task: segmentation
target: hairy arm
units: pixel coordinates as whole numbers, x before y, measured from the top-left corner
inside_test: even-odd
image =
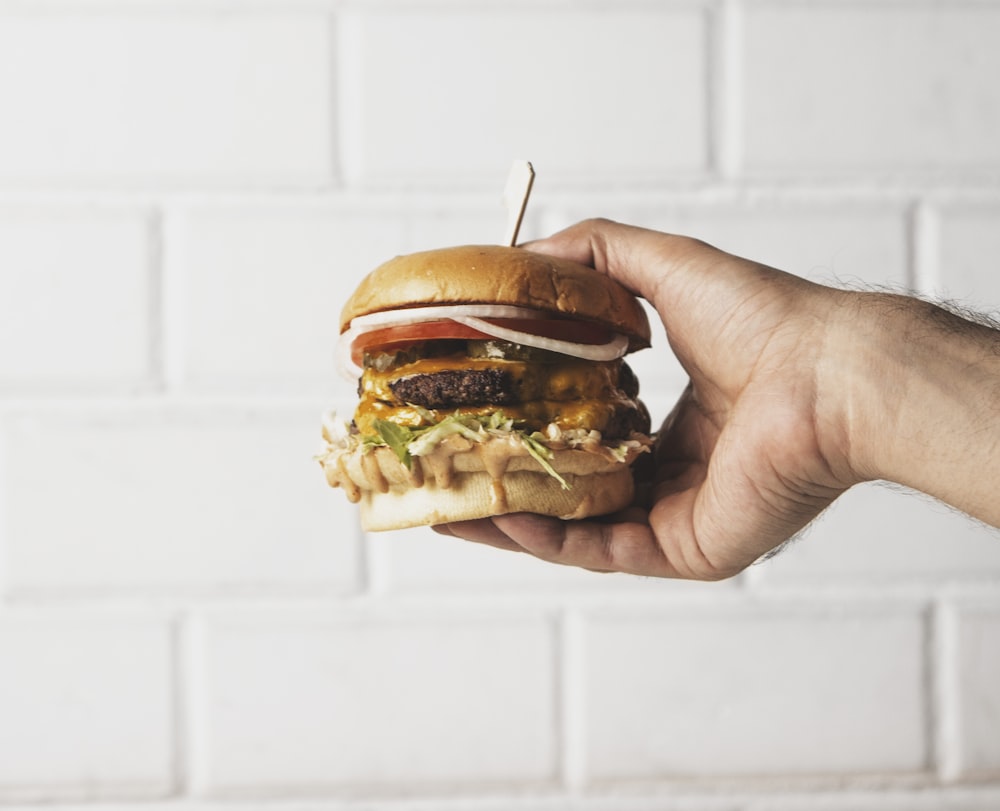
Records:
[[[906,297],[857,293],[850,304],[857,315],[850,320],[840,353],[850,359],[852,434],[854,447],[852,463],[862,478],[890,480],[929,494],[989,524],[1000,527],[1000,330],[965,318],[936,305]]]

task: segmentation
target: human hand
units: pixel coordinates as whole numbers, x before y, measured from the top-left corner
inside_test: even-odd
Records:
[[[830,360],[830,349],[844,338],[840,326],[845,294],[722,252],[698,241],[595,219],[524,247],[591,265],[651,302],[662,317],[670,344],[691,381],[657,436],[648,496],[630,509],[608,519],[570,522],[526,514],[507,515],[439,527],[437,531],[505,548],[526,551],[546,560],[598,570],[701,579],[718,579],[733,575],[801,529],[839,494],[862,478],[850,462],[843,369]]]

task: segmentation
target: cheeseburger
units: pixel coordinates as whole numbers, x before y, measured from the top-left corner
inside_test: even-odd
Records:
[[[639,300],[617,282],[581,264],[512,247],[462,246],[395,257],[365,277],[342,310],[337,354],[339,368],[358,383],[359,402],[350,423],[327,416],[319,459],[330,485],[343,488],[351,501],[360,503],[362,526],[367,530],[384,530],[465,520],[522,511],[573,519],[613,512],[631,503],[634,486],[630,464],[650,446],[648,413],[638,398],[638,381],[622,356],[650,345],[650,326]]]

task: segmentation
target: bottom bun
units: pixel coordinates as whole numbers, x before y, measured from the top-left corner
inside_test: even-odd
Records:
[[[649,438],[638,434],[613,449],[592,437],[576,448],[548,449],[547,470],[532,453],[521,436],[496,430],[475,441],[458,434],[446,436],[433,450],[411,458],[406,466],[391,448],[327,439],[319,456],[329,485],[343,488],[350,501],[359,503],[363,528],[371,532],[476,519],[513,512],[529,512],[572,520],[614,512],[630,504],[635,490],[630,463],[649,448]]]
[[[385,492],[364,489],[360,494],[361,526],[367,531],[380,531],[477,519],[511,512],[527,512],[567,519],[577,519],[614,512],[627,506],[632,500],[634,488],[632,473],[628,466],[620,464],[611,472],[581,475],[565,474],[568,490],[546,473],[526,470],[508,471],[497,480],[485,471],[457,473],[446,488],[438,487],[432,479],[419,488],[405,485],[392,487]]]

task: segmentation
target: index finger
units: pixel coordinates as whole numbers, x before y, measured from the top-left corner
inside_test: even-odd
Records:
[[[596,218],[580,222],[549,237],[525,243],[521,246],[532,251],[568,259],[587,265],[613,278],[634,293],[655,303],[662,286],[672,270],[683,267],[695,251],[717,251],[707,244],[691,238],[658,232],[601,218]]]

